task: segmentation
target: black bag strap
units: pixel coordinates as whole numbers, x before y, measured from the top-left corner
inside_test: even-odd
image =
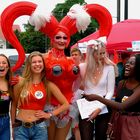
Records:
[[[138,87],[140,86],[140,83],[136,85],[132,90],[134,90]]]

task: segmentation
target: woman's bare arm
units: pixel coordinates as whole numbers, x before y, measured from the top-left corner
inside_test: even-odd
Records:
[[[119,110],[124,110],[130,107],[140,101],[140,87],[138,88],[137,88],[131,96],[125,101],[121,103],[110,100],[104,98],[94,94],[89,94],[91,95],[84,94],[84,97],[88,100],[90,101],[97,100],[103,103],[112,108]]]
[[[67,100],[63,94],[61,92],[57,86],[53,83],[49,81],[48,83],[48,87],[52,97],[52,94],[58,101],[60,104],[60,105],[57,109],[53,111],[53,115],[57,115],[66,110],[69,108],[69,104]]]

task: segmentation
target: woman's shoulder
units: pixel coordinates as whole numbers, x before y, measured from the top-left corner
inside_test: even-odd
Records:
[[[23,85],[25,79],[23,77],[19,76],[18,79],[18,83],[13,87],[16,88],[17,88],[21,86],[22,85]]]
[[[104,67],[105,69],[110,70],[114,70],[114,66],[109,64],[106,64]]]
[[[48,80],[46,81],[47,87],[48,88],[50,89],[56,87],[56,84],[53,82]]]
[[[105,67],[109,68],[113,68],[115,67],[111,64],[105,64]]]
[[[122,87],[126,84],[126,80],[124,79],[120,81],[119,80],[118,87]]]
[[[86,67],[86,63],[84,62],[85,63],[80,63],[79,66],[81,68],[85,68]]]
[[[19,76],[19,83],[23,83],[25,80],[26,79],[21,76]]]

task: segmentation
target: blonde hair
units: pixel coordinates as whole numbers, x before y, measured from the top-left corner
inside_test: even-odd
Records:
[[[99,56],[97,61],[96,59],[95,61],[94,55],[96,52],[98,56],[100,54],[100,50],[101,48],[105,48],[105,49],[106,51],[106,46],[104,43],[98,40],[95,40],[95,42],[97,43],[93,44],[87,46],[87,53],[86,62],[86,66],[85,79],[84,77],[85,81],[87,79],[92,80],[93,75],[95,72],[97,66],[97,62],[99,67],[103,66],[103,65],[99,59]],[[118,70],[116,64],[111,61],[107,56],[107,52],[105,51],[105,55],[104,60],[104,64],[109,65],[113,65],[114,67],[116,77],[118,74]]]
[[[96,66],[97,64],[94,57],[93,56],[96,52],[98,55],[99,51],[98,53],[99,49],[98,50],[97,45],[93,44],[92,45],[88,45],[87,47],[86,62],[87,66],[86,64],[86,70],[84,79],[86,80],[87,79],[92,80],[93,74],[95,71]],[[99,58],[97,61],[99,65],[100,67],[101,65],[101,64],[99,60]]]
[[[22,74],[23,80],[20,86],[20,94],[21,102],[24,102],[25,100],[28,101],[28,97],[27,99],[28,96],[24,96],[26,97],[22,96],[22,95],[26,94],[30,89],[31,91],[32,86],[31,88],[32,80],[31,82],[32,77],[31,68],[31,62],[33,57],[36,56],[40,56],[42,59],[44,64],[44,62],[43,55],[39,52],[37,51],[35,51],[31,53],[28,57],[26,61],[24,69]],[[41,80],[45,83],[46,83],[45,72],[45,66],[44,69],[41,74]]]
[[[77,52],[80,54],[78,55],[82,55],[82,54],[79,48],[75,47],[77,48],[72,48],[70,51],[71,56],[73,54],[71,53]]]
[[[101,47],[105,48],[105,52],[104,63],[108,65],[112,65],[114,68],[115,73],[115,77],[118,77],[119,73],[118,75],[118,68],[116,64],[112,61],[110,60],[107,54],[106,47],[106,45],[102,42],[98,40],[96,41],[99,41],[101,45],[99,45],[99,50]]]

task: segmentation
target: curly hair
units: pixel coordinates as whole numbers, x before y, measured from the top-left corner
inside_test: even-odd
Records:
[[[136,59],[135,63],[134,72],[134,76],[137,81],[140,82],[140,54],[136,54],[134,55]]]

